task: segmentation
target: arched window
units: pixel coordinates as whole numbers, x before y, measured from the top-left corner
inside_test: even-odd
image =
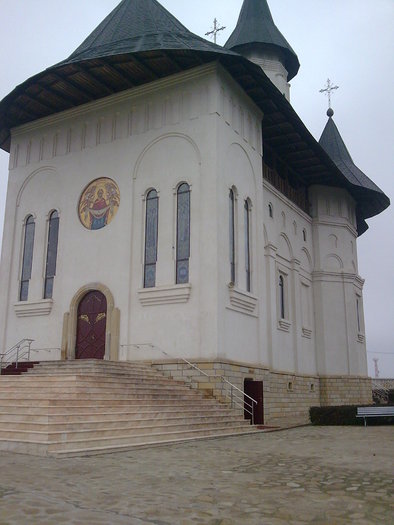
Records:
[[[48,239],[47,249],[46,268],[45,277],[44,294],[44,298],[48,299],[52,298],[53,294],[53,290],[54,278],[56,274],[56,268],[58,244],[59,222],[59,217],[57,211],[53,211],[50,216],[49,220]]]
[[[25,222],[24,237],[24,244],[21,277],[19,299],[21,301],[27,301],[28,299],[29,282],[31,278],[33,255],[34,242],[35,230],[35,223],[34,219],[32,215],[27,217]]]
[[[307,234],[306,229],[303,229],[303,239],[305,243],[307,240]]]
[[[236,278],[235,257],[235,196],[234,191],[235,190],[231,189],[229,195],[229,237],[230,259],[230,274],[231,282],[235,283]]]
[[[156,287],[156,268],[158,245],[158,195],[156,190],[152,189],[147,195],[146,202],[145,240],[144,271],[144,288]]]
[[[246,289],[249,293],[251,290],[251,281],[250,246],[250,204],[248,200],[245,200],[244,207],[244,215],[245,237],[245,258],[246,280]]]
[[[189,283],[189,269],[190,247],[190,188],[187,183],[183,183],[178,187],[177,194],[177,236],[176,259],[176,284]]]
[[[272,203],[269,203],[268,207],[269,215],[270,218],[273,218],[273,207]]]
[[[279,278],[279,299],[280,315],[281,319],[285,319],[285,296],[284,283],[284,279],[282,275],[280,275]]]

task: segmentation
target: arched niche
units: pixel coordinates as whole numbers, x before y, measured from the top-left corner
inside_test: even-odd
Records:
[[[293,250],[290,242],[286,234],[282,233],[281,233],[279,237],[278,244],[278,250],[277,254],[287,261],[291,261],[293,258]]]
[[[335,254],[330,254],[325,257],[324,262],[324,268],[325,270],[338,271],[343,269],[344,267],[342,259],[337,255]]]
[[[76,335],[77,329],[77,317],[78,307],[81,300],[88,292],[96,290],[102,292],[107,301],[107,318],[106,331],[105,360],[119,361],[119,343],[120,321],[120,310],[115,308],[114,297],[108,287],[100,283],[90,283],[80,288],[71,300],[69,312],[65,313],[63,323],[62,352],[62,359],[75,360]]]

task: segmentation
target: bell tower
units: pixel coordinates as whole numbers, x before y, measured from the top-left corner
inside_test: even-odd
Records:
[[[244,0],[237,25],[227,42],[225,48],[238,52],[261,67],[269,78],[285,97],[290,101],[290,80],[295,77],[298,72],[300,65],[296,54],[274,23],[267,0]]]

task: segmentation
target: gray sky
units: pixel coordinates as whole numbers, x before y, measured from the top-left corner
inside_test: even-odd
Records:
[[[291,98],[292,104],[312,134],[318,139],[326,122],[327,99],[318,92],[329,78],[341,87],[333,96],[334,119],[356,164],[393,200],[394,192],[394,161],[393,134],[394,108],[392,91],[394,86],[394,0],[272,0],[268,0],[276,24],[298,55],[301,65],[300,73],[292,81]],[[14,87],[33,75],[67,57],[121,0],[0,0],[0,99],[7,95]],[[373,376],[373,357],[379,358],[380,377],[394,377],[394,336],[391,330],[394,319],[394,284],[393,269],[394,247],[394,205],[381,215],[369,220],[370,229],[358,241],[360,275],[366,279],[364,298],[369,369]],[[162,4],[188,28],[201,37],[212,28],[214,16],[227,28],[219,37],[218,44],[223,45],[235,26],[243,0],[161,0]],[[0,241],[2,234],[8,170],[8,155],[0,149]]]

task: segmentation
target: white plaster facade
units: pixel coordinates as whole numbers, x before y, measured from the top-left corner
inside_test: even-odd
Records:
[[[362,303],[363,280],[358,276],[355,216],[355,203],[344,189],[312,186],[309,193],[311,208],[310,216],[263,179],[261,122],[264,116],[219,64],[209,64],[13,129],[0,277],[0,344],[5,350],[24,338],[34,339],[33,348],[40,349],[36,359],[73,358],[75,301],[85,289],[105,289],[114,314],[107,324],[106,359],[158,359],[158,347],[176,357],[198,360],[225,360],[257,366],[276,373],[315,376],[367,376],[366,352]],[[99,177],[111,177],[119,186],[121,198],[119,210],[112,222],[100,231],[85,230],[78,218],[78,201],[87,184]],[[191,186],[191,248],[189,284],[175,285],[176,189],[184,181]],[[143,288],[145,197],[153,187],[159,195],[159,222],[156,288]],[[58,254],[53,299],[43,300],[49,213],[57,209],[60,219]],[[24,220],[32,213],[36,225],[32,273],[28,301],[18,302],[23,250]],[[232,284],[229,257],[229,189],[235,192],[235,229],[236,279]],[[250,204],[251,292],[246,291],[244,201]],[[282,319],[278,283],[281,275],[284,283],[284,313]],[[141,343],[155,344],[155,349],[132,346]]]

